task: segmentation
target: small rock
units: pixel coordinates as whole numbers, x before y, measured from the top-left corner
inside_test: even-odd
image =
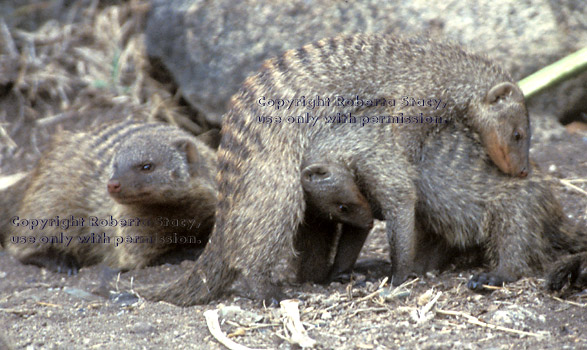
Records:
[[[147,322],[138,322],[127,327],[130,328],[130,332],[132,333],[139,334],[149,334],[156,333],[158,332],[156,327],[152,324]]]
[[[243,325],[252,324],[259,322],[263,320],[263,316],[253,312],[242,310],[239,306],[233,305],[228,306],[224,306],[219,308],[219,317],[223,319],[229,319]]]
[[[557,168],[555,164],[551,164],[548,169],[549,172],[554,172],[558,169]]]
[[[139,300],[138,296],[136,294],[127,292],[115,293],[117,292],[111,292],[110,296],[110,300],[112,301],[116,304],[118,304],[122,306],[129,306],[134,304],[138,302]]]
[[[65,287],[67,288],[62,289],[67,293],[73,296],[84,300],[91,301],[97,300],[100,298],[99,297],[83,290],[75,288],[71,288]]]

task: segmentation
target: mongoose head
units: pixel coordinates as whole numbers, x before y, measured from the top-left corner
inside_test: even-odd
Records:
[[[313,215],[357,227],[369,229],[373,227],[373,216],[370,205],[367,200],[360,191],[350,170],[339,164],[327,163],[314,163],[302,169],[302,185],[305,192],[309,210],[316,210]]]
[[[178,136],[167,138],[163,133],[154,135],[139,135],[142,137],[132,137],[121,144],[114,157],[111,164],[111,175],[107,185],[108,192],[113,199],[121,204],[157,205],[166,204],[180,204],[182,200],[193,200],[194,195],[215,198],[214,168],[209,160],[200,153],[198,147],[206,147],[193,138]]]
[[[523,93],[514,83],[504,82],[495,85],[490,89],[481,101],[474,101],[469,110],[474,114],[472,121],[490,158],[501,171],[511,176],[526,177],[530,169],[529,160],[530,137],[531,137],[529,116],[525,105]]]

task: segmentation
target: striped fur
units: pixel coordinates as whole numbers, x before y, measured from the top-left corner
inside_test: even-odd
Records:
[[[324,39],[266,61],[258,73],[248,78],[239,92],[232,98],[230,111],[223,118],[222,139],[218,153],[219,169],[218,175],[219,199],[215,226],[209,243],[194,270],[174,285],[156,293],[152,298],[165,300],[182,305],[208,302],[226,292],[238,278],[242,293],[256,299],[280,298],[280,290],[274,280],[274,268],[280,260],[294,254],[293,241],[304,215],[305,206],[300,177],[302,160],[308,154],[316,152],[352,168],[363,192],[374,211],[387,220],[388,235],[394,248],[392,257],[394,284],[403,281],[414,266],[416,248],[415,219],[416,215],[418,167],[414,164],[420,157],[424,142],[453,123],[461,125],[459,131],[469,129],[483,144],[470,144],[482,153],[494,149],[497,143],[502,154],[512,153],[519,170],[527,165],[528,138],[516,145],[510,140],[515,129],[523,137],[529,137],[529,120],[521,95],[509,75],[487,58],[469,54],[457,46],[420,39],[406,40],[377,35],[356,35]],[[302,106],[278,109],[260,105],[259,98],[276,99],[309,98],[336,99],[336,95],[353,99],[357,94],[366,99],[399,98],[406,96],[440,99],[448,105],[434,112],[450,123],[431,125],[412,125],[376,124],[364,126],[318,122],[315,126],[285,122],[287,116],[300,116],[307,112],[321,118],[339,113],[361,115],[405,114],[415,115],[423,111],[417,107],[364,108],[353,106],[325,106],[313,109]],[[259,116],[282,117],[284,122],[270,125],[257,122]],[[491,91],[506,81],[509,91],[495,98],[488,98]],[[516,164],[502,170],[515,174]],[[473,172],[486,169],[471,168]]]
[[[36,264],[59,270],[74,270],[79,267],[104,262],[114,268],[127,269],[139,268],[150,263],[164,252],[180,246],[168,238],[191,236],[205,243],[212,225],[216,199],[214,176],[216,168],[215,153],[195,137],[173,126],[157,123],[144,123],[126,120],[121,122],[100,126],[85,132],[74,133],[66,132],[57,137],[31,174],[30,184],[9,228],[9,234],[6,241],[7,250],[23,262]],[[23,226],[24,220],[55,219],[58,215],[60,219],[78,218],[78,227],[53,226],[39,227]],[[146,163],[152,164],[153,171],[140,177],[135,169]],[[109,193],[107,186],[112,179],[120,183],[120,191],[114,196]],[[166,220],[195,220],[194,225],[179,227]],[[196,156],[190,159],[185,147],[190,147]],[[41,241],[45,237],[59,240],[52,243]],[[69,245],[60,239],[65,236],[71,238]],[[110,237],[110,243],[105,243],[104,236]],[[138,222],[122,221],[139,218]],[[82,243],[87,236],[88,242]]]

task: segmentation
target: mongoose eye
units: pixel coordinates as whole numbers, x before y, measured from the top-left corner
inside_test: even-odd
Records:
[[[153,167],[151,163],[145,163],[140,166],[140,170],[143,171],[147,172],[152,170]]]
[[[523,137],[521,133],[517,131],[514,131],[513,136],[514,140],[516,141],[520,141]]]
[[[348,208],[347,206],[343,204],[339,204],[338,207],[339,211],[342,213],[347,213],[349,209]]]

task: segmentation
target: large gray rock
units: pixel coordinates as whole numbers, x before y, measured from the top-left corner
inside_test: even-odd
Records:
[[[318,39],[343,33],[362,32],[378,32],[408,35],[425,32],[458,42],[477,52],[486,53],[499,61],[519,79],[574,51],[587,43],[587,3],[581,0],[552,1],[536,0],[521,2],[506,0],[458,1],[437,0],[433,1],[416,0],[409,2],[381,2],[376,0],[344,1],[293,0],[289,1],[249,0],[235,2],[231,0],[153,0],[153,6],[147,22],[146,35],[148,54],[161,60],[181,88],[184,97],[212,123],[218,124],[221,116],[226,110],[229,98],[237,89],[246,76],[258,69],[263,60],[290,48],[294,48]],[[561,102],[559,94],[554,94],[551,100],[537,99],[538,103],[549,106],[553,113],[560,115],[565,112],[557,106],[570,107],[585,97],[586,74],[569,86],[576,93],[568,94],[568,86]]]

